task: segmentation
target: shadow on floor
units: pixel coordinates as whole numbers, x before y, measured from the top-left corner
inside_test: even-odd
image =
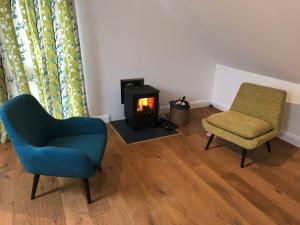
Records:
[[[285,162],[289,161],[298,150],[300,149],[278,138],[276,138],[270,141],[271,149],[271,153],[268,153],[266,143],[257,148],[252,150],[248,150],[246,158],[250,159],[252,161],[245,163],[245,168],[255,164],[260,165],[274,167],[278,167],[282,166]],[[216,149],[222,147],[239,155],[241,155],[242,149],[240,147],[220,138],[216,138],[218,139],[211,145],[209,149]]]

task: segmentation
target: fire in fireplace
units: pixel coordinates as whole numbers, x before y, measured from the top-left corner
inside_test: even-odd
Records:
[[[137,111],[140,112],[149,113],[153,112],[155,103],[155,99],[154,97],[150,97],[148,98],[139,98],[138,100],[137,107]]]
[[[126,122],[132,126],[134,130],[143,126],[151,124],[156,126],[158,118],[159,94],[158,90],[148,85],[144,85],[143,79],[131,79],[129,80],[121,80],[121,93],[122,103],[124,103],[124,114],[126,118]]]

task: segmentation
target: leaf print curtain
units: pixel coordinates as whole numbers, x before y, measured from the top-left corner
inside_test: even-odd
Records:
[[[0,103],[1,105],[6,102],[8,97],[7,94],[6,82],[5,77],[3,65],[1,57],[0,59]],[[0,126],[1,138],[1,143],[3,143],[7,142],[7,135],[5,130],[1,122]]]
[[[83,116],[87,115],[87,108],[79,41],[76,22],[72,10],[71,0],[0,0],[0,54],[1,58],[0,71],[0,104],[17,95],[25,93],[30,93],[35,96],[47,111],[56,118],[61,119],[76,116]],[[4,129],[1,126],[1,143],[7,139]]]

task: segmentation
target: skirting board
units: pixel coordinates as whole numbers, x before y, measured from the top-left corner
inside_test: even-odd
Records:
[[[197,108],[209,106],[211,104],[211,100],[209,99],[205,99],[207,100],[202,100],[194,101],[190,102],[191,109],[192,108]],[[170,108],[170,106],[169,105],[165,105],[160,107],[160,111],[161,113],[165,113],[169,112]]]
[[[230,107],[223,104],[217,101],[212,100],[210,104],[212,104],[214,108],[215,107],[217,109],[222,110],[220,111],[225,111],[229,110]]]
[[[280,136],[278,137],[281,139],[300,148],[300,137],[287,131],[282,131]],[[219,102],[212,100],[211,103],[213,106],[214,107],[222,111],[224,111],[229,110],[230,107],[223,104]]]
[[[297,136],[291,133],[286,131],[282,131],[281,135],[278,137],[281,139],[296,146],[296,147],[300,148],[300,137]]]

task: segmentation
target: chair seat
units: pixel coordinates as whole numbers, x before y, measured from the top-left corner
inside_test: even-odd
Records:
[[[209,123],[217,127],[233,133],[247,139],[252,139],[262,135],[265,134],[273,129],[272,125],[269,123],[263,120],[252,117],[245,114],[234,111],[228,111],[226,112],[218,113],[211,116],[206,119]]]
[[[97,134],[98,135],[85,135],[71,136],[56,138],[52,139],[47,145],[52,146],[61,147],[78,150],[86,154],[92,162],[93,166],[98,167],[100,162],[102,159],[105,150],[106,140],[106,136]]]

